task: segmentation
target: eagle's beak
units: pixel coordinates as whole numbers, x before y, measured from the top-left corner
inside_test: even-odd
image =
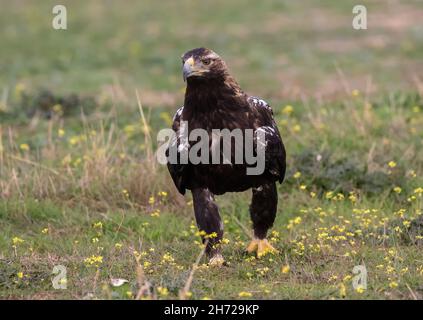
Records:
[[[191,57],[185,61],[183,68],[183,76],[184,82],[194,71],[194,61],[193,57]]]
[[[208,70],[203,68],[197,64],[196,65],[193,57],[191,57],[185,61],[183,68],[183,75],[184,81],[188,80],[186,79],[192,76],[200,76],[204,74],[206,72],[208,72]]]

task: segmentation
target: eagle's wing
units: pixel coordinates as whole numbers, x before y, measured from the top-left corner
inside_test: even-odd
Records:
[[[176,187],[181,194],[185,194],[186,188],[185,181],[187,177],[186,173],[188,168],[188,164],[181,164],[180,159],[180,152],[184,146],[181,142],[181,130],[180,123],[182,119],[183,105],[176,112],[173,118],[172,128],[175,133],[175,135],[171,138],[168,149],[166,151],[166,156],[168,157],[168,161],[167,165],[168,169]],[[173,159],[173,161],[169,160],[170,151],[168,150],[173,147],[176,152],[176,159]]]
[[[286,152],[278,128],[274,119],[272,109],[268,103],[261,99],[256,97],[249,97],[248,102],[252,110],[254,125],[256,133],[255,136],[257,137],[257,132],[261,131],[265,133],[265,141],[257,141],[256,137],[255,143],[264,143],[265,147],[265,170],[272,176],[281,183],[284,179],[286,168]]]

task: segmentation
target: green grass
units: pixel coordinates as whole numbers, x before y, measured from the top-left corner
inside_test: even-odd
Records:
[[[148,1],[108,2],[107,7],[96,1],[68,3],[68,31],[54,31],[50,26],[52,1],[3,4],[0,14],[1,41],[0,60],[0,298],[39,299],[134,299],[147,282],[149,291],[142,292],[141,298],[178,299],[202,250],[194,220],[191,197],[178,195],[165,168],[155,161],[156,133],[169,125],[172,114],[183,101],[183,84],[180,69],[180,55],[192,47],[206,45],[222,55],[245,90],[262,97],[271,103],[288,152],[288,169],[286,181],[278,187],[279,203],[277,218],[270,239],[281,253],[258,260],[243,253],[249,241],[249,192],[221,196],[217,199],[225,225],[225,244],[222,249],[228,265],[220,269],[208,268],[204,256],[196,268],[190,288],[191,298],[234,299],[246,298],[267,299],[422,299],[423,261],[421,231],[423,172],[423,124],[422,75],[423,30],[416,18],[423,10],[419,1],[406,1],[391,7],[368,1],[369,23],[368,31],[354,31],[351,27],[353,1],[322,1],[318,6],[312,1],[260,1],[253,6],[242,0],[230,1]],[[352,288],[353,267],[365,264],[368,273],[367,290],[358,292]],[[67,267],[67,290],[56,290],[52,288],[53,268],[56,264]],[[135,89],[140,93],[147,125],[141,120]],[[129,281],[121,287],[111,287],[110,278],[123,278]]]

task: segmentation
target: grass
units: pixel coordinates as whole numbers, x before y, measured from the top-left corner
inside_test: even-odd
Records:
[[[369,2],[370,29],[362,33],[350,28],[352,2],[323,2],[318,7],[310,2],[264,1],[248,8],[242,0],[230,2],[130,2],[124,5],[114,1],[105,7],[98,2],[68,4],[69,31],[53,31],[50,27],[52,2],[7,3],[0,14],[0,26],[3,30],[0,75],[0,255],[0,297],[26,299],[133,299],[138,298],[249,299],[422,299],[423,257],[422,251],[423,169],[423,109],[421,73],[422,27],[411,18],[423,9],[418,1],[410,1],[388,7]],[[278,215],[270,239],[281,253],[258,260],[243,253],[249,239],[250,221],[248,211],[250,192],[217,197],[225,226],[225,244],[222,249],[229,266],[216,270],[206,265],[194,220],[191,198],[178,195],[166,169],[155,160],[156,133],[170,124],[172,114],[184,100],[179,57],[186,50],[199,44],[208,46],[221,53],[246,91],[261,96],[271,103],[288,151],[288,169],[286,181],[280,186]],[[53,269],[57,264],[67,267],[67,290],[57,290],[52,287]],[[365,265],[368,275],[367,290],[355,290],[352,285],[355,265]],[[129,280],[120,287],[111,286],[111,278]],[[142,101],[144,118],[140,115],[135,89]]]

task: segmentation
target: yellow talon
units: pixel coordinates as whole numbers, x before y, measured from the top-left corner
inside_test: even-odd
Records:
[[[275,254],[279,252],[269,243],[267,239],[262,239],[264,240],[260,240],[258,245],[257,256],[259,258],[267,254],[268,253]]]
[[[268,253],[275,254],[279,252],[269,243],[267,239],[253,239],[250,243],[247,248],[247,253],[257,252],[257,258],[261,258],[262,257]]]
[[[251,253],[257,251],[258,247],[258,244],[259,240],[257,239],[253,239],[248,246],[246,250],[247,250],[248,253]]]

